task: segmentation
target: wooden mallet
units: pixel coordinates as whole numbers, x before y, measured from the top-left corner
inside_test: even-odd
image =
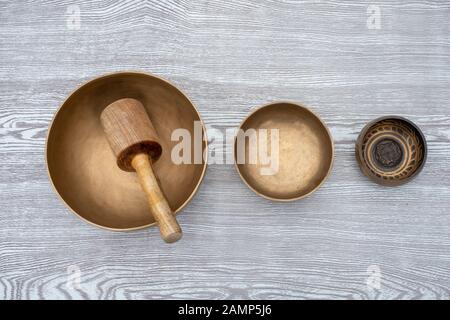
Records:
[[[107,106],[101,114],[100,119],[105,133],[110,146],[117,159],[117,164],[120,169],[127,171],[136,171],[142,188],[147,196],[151,213],[159,226],[161,236],[166,242],[171,243],[180,239],[182,235],[181,229],[159,185],[156,177],[152,168],[152,163],[160,157],[162,150],[157,133],[150,120],[143,105],[140,101],[129,98],[125,98],[116,101]]]

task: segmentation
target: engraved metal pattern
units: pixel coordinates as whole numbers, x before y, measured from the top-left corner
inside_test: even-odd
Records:
[[[422,168],[426,157],[426,145],[424,136],[417,127],[407,120],[399,117],[388,117],[371,123],[363,129],[357,143],[356,150],[357,157],[362,171],[376,182],[385,185],[398,185],[406,182]]]

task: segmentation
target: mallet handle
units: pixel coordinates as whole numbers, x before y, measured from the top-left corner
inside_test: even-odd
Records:
[[[174,214],[170,208],[166,199],[160,188],[152,168],[151,161],[146,153],[138,153],[133,158],[131,164],[137,173],[140,184],[147,196],[150,209],[153,216],[159,226],[161,236],[165,242],[171,243],[179,240],[182,236],[182,230],[176,219]]]

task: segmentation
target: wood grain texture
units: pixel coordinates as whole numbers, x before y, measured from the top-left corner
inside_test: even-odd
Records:
[[[445,299],[450,299],[450,42],[450,6],[447,1],[377,1],[381,14],[381,29],[368,29],[366,25],[369,2],[363,1],[94,1],[0,1],[0,254],[0,299],[51,299],[236,298]],[[47,178],[44,155],[45,135],[53,114],[69,93],[80,84],[98,75],[119,70],[139,70],[167,78],[187,93],[198,108],[210,131],[236,127],[252,108],[274,100],[294,100],[308,105],[326,121],[335,139],[335,161],[333,173],[325,185],[311,197],[294,203],[282,204],[260,198],[246,188],[232,165],[210,165],[198,194],[178,218],[184,229],[183,240],[170,247],[159,241],[157,228],[128,233],[116,233],[97,229],[81,221],[68,211],[55,195]],[[418,124],[428,140],[428,161],[422,173],[411,183],[398,188],[385,188],[372,183],[360,173],[354,158],[354,143],[359,131],[370,119],[387,114],[403,115]],[[68,7],[75,4],[81,10],[80,30],[67,28]],[[371,265],[381,270],[380,289],[367,287]]]
[[[129,171],[133,171],[132,160],[137,153],[147,153],[154,162],[161,156],[162,150],[158,135],[144,107],[140,101],[128,98],[124,98],[112,103],[103,110],[100,116],[102,126],[112,151],[118,159],[117,164],[122,170]]]
[[[160,187],[156,176],[152,168],[152,163],[147,153],[137,153],[132,160],[132,166],[135,168],[140,184],[148,199],[149,210],[149,214],[151,214],[157,223],[162,239],[168,243],[172,243],[178,241],[182,236],[182,230],[176,219],[175,214],[170,207],[167,200]]]
[[[177,221],[174,213],[170,207],[168,201],[162,191],[157,178],[152,167],[153,161],[158,159],[162,152],[158,135],[142,103],[135,99],[125,98],[116,101],[107,106],[102,112],[100,116],[101,124],[110,146],[117,159],[117,164],[122,170],[129,171],[134,170],[138,177],[140,185],[148,200],[148,214],[151,214],[156,222],[160,231],[162,239],[168,243],[177,242],[182,236],[182,231],[180,226]],[[119,202],[123,202],[124,198],[122,193],[119,198]],[[129,221],[129,215],[128,211],[124,218]],[[141,226],[148,225],[144,222]],[[91,207],[86,211],[91,211]],[[108,211],[112,207],[108,207]],[[107,215],[107,219],[111,216]]]

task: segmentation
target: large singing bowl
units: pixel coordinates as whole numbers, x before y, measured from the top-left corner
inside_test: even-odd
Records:
[[[191,134],[191,142],[192,158],[194,158],[194,123],[201,128],[200,143],[202,151],[206,155],[205,129],[198,112],[191,101],[178,89],[166,81],[154,76],[141,73],[126,72],[107,75],[95,79],[83,85],[70,95],[57,112],[50,126],[47,139],[46,153],[48,172],[55,189],[61,198],[74,213],[91,224],[111,230],[131,230],[152,226],[155,222],[150,212],[146,198],[140,186],[135,173],[122,171],[116,164],[116,159],[111,150],[100,123],[100,115],[103,109],[111,103],[122,98],[133,98],[142,102],[160,138],[162,147],[162,155],[153,167],[170,206],[174,212],[179,212],[192,198],[198,189],[206,170],[206,158],[200,157],[202,161],[178,164],[174,163],[171,158],[172,148],[180,142],[171,140],[172,131],[180,128],[187,129]]]

